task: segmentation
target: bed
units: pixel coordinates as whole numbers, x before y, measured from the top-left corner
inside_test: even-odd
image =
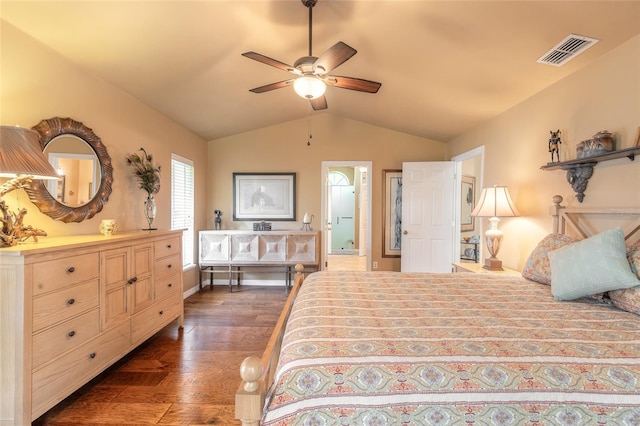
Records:
[[[247,358],[241,366],[242,382],[236,394],[236,416],[245,425],[433,425],[478,424],[503,425],[538,424],[581,425],[585,424],[640,425],[640,265],[640,210],[568,210],[561,207],[561,199],[555,197],[554,232],[538,244],[524,268],[523,277],[487,274],[435,274],[384,272],[315,272],[305,279],[300,272],[263,358]],[[586,250],[591,256],[595,243],[606,246],[605,253],[585,267],[589,276],[579,282],[600,284],[587,290],[557,285],[560,271],[575,272],[574,265],[563,265],[564,258],[580,259]],[[606,228],[609,220],[628,216],[633,218],[627,228],[596,233],[581,217],[604,213]],[[610,255],[609,239],[622,246],[625,264],[602,265],[600,258]],[[612,277],[623,279],[625,288],[618,282],[601,286]],[[601,279],[591,277],[605,270]]]

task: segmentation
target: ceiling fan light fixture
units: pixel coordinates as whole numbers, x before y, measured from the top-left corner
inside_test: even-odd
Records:
[[[308,99],[315,99],[323,96],[326,90],[326,84],[319,78],[315,76],[311,75],[306,75],[296,79],[293,84],[294,89],[297,94],[303,98]]]

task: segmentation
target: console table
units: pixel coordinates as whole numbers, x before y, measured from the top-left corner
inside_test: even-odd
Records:
[[[238,286],[240,284],[240,277],[246,268],[254,267],[267,268],[284,272],[286,289],[290,288],[292,269],[297,263],[317,270],[320,262],[320,231],[295,231],[291,230],[269,231],[234,230],[207,230],[199,232],[199,266],[200,272],[199,287],[202,291],[202,283],[204,275],[209,274],[209,286],[213,287],[214,273],[226,273],[228,279],[229,291],[232,291],[233,278],[236,277]]]

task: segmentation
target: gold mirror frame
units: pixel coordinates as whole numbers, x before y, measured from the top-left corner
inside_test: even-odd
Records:
[[[25,189],[31,201],[43,213],[56,220],[67,222],[79,222],[92,217],[101,210],[106,203],[112,191],[113,171],[111,160],[106,148],[99,137],[89,128],[82,123],[69,118],[54,118],[43,120],[31,129],[39,133],[41,147],[43,151],[49,142],[61,135],[74,135],[87,143],[97,155],[100,166],[100,184],[96,193],[90,201],[82,206],[72,207],[62,204],[51,195],[42,180],[33,180],[29,186]]]

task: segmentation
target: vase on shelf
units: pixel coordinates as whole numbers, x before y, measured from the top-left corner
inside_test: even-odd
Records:
[[[145,207],[145,214],[148,224],[148,228],[142,230],[155,230],[158,228],[152,228],[152,224],[155,218],[157,209],[155,201],[152,193],[149,193],[144,203]]]

